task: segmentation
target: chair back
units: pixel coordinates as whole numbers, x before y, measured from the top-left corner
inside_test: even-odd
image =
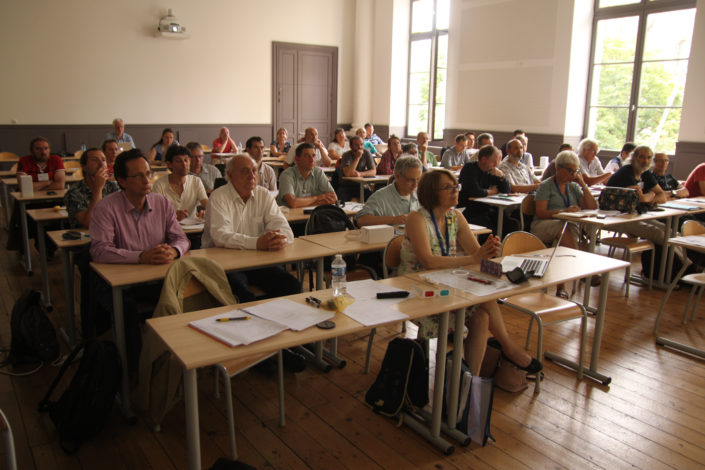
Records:
[[[82,150],[78,149],[80,150],[75,151],[73,157],[79,160],[83,153],[83,150]],[[67,161],[66,163],[68,163]]]
[[[535,196],[529,193],[523,200],[521,206],[521,210],[523,215],[527,215],[531,216],[535,215],[536,211]]]
[[[383,255],[383,274],[384,278],[392,277],[392,275],[396,273],[396,269],[399,265],[401,261],[401,247],[404,235],[398,235],[391,239],[386,246]]]
[[[681,230],[682,236],[698,235],[705,234],[705,226],[699,222],[694,220],[688,220],[683,223]]]
[[[0,161],[18,161],[19,159],[18,155],[15,154],[11,152],[0,152]]]
[[[81,165],[79,161],[68,161],[64,162],[64,168],[80,169],[81,167]]]
[[[14,163],[10,169],[10,171],[15,172],[17,172],[18,168],[18,163]]]
[[[501,256],[505,256],[539,250],[547,248],[538,237],[531,233],[523,231],[516,231],[506,235],[502,243],[500,252]]]

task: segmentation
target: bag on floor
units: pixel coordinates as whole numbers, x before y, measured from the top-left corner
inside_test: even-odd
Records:
[[[472,442],[482,446],[486,445],[488,439],[495,440],[490,431],[490,424],[493,401],[493,395],[494,387],[492,378],[486,378],[472,375],[467,363],[463,360],[461,364],[458,398],[458,405],[456,411],[456,428],[468,436]],[[451,379],[452,362],[451,353],[446,357],[446,381],[444,389],[443,405],[445,417],[449,412],[448,405],[450,401]]]
[[[13,308],[11,316],[11,348],[8,360],[14,366],[24,364],[55,360],[59,355],[59,346],[55,329],[45,313],[40,301],[41,295],[39,291],[28,289],[18,298]]]
[[[520,369],[509,361],[502,357],[502,350],[501,345],[496,338],[492,337],[487,340],[487,346],[480,373],[480,377],[492,377],[496,386],[505,391],[512,393],[523,391],[528,387],[527,375],[526,371]]]
[[[62,449],[69,454],[75,453],[83,442],[98,435],[103,428],[111,413],[122,376],[122,365],[117,348],[113,342],[107,341],[89,340],[76,347],[65,361],[38,408],[41,413],[47,410],[59,433],[59,442]],[[51,394],[73,361],[82,350],[83,354],[77,370],[68,387],[57,401],[50,401]]]
[[[428,403],[428,363],[422,346],[417,342],[409,339],[395,338],[389,344],[382,363],[381,369],[375,381],[365,395],[365,401],[377,413],[389,416],[397,416],[405,406],[422,407]]]

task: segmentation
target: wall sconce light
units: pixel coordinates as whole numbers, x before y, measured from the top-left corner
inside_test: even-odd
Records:
[[[168,9],[167,15],[160,18],[159,24],[157,29],[158,33],[161,37],[175,38],[184,39],[189,37],[186,33],[186,27],[181,25],[178,20],[174,15],[172,9]]]

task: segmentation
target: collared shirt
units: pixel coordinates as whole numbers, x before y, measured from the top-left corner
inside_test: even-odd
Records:
[[[293,242],[293,233],[286,219],[277,205],[274,196],[265,188],[257,185],[249,199],[245,202],[230,183],[217,189],[212,193],[206,212],[206,219],[202,242],[204,248],[215,246],[219,247],[257,250],[257,239],[268,231],[277,231],[286,236],[289,243]]]
[[[610,160],[606,166],[604,168],[605,171],[614,173],[618,171],[622,166],[624,163],[620,155],[617,155],[617,156]]]
[[[363,149],[363,154],[354,170],[361,172],[376,168],[373,158],[369,152]],[[354,162],[355,158],[354,152],[350,150],[346,152],[342,155],[340,166],[344,168],[350,165]]]
[[[84,179],[72,185],[67,191],[64,196],[64,204],[67,209],[70,227],[75,228],[81,226],[76,219],[76,214],[87,210],[91,203],[92,199],[92,191]],[[102,198],[115,192],[120,191],[120,187],[116,182],[108,180],[103,187],[102,192]]]
[[[296,147],[301,144],[296,144],[291,147],[285,159],[286,163],[291,166],[295,165],[295,161]],[[317,148],[315,148],[315,164],[319,167],[321,164],[322,156],[320,150]]]
[[[187,175],[183,188],[183,192],[179,195],[174,191],[169,182],[169,175],[165,175],[157,180],[153,186],[152,192],[165,196],[172,204],[175,210],[186,210],[192,217],[197,215],[197,208],[203,199],[208,199],[204,186],[200,179],[191,175]]]
[[[90,228],[91,243],[90,252],[93,261],[100,263],[135,264],[139,262],[139,257],[142,252],[151,249],[160,244],[165,243],[176,249],[181,257],[188,251],[190,244],[176,218],[174,209],[170,202],[162,195],[150,193],[146,195],[145,206],[140,214],[122,190],[107,196],[96,205],[92,214]]]
[[[375,145],[384,143],[383,141],[377,134],[373,133],[370,137],[365,137],[365,141],[369,142]]]
[[[365,203],[364,207],[355,215],[356,220],[365,215],[382,216],[389,216],[393,217],[409,213],[418,210],[420,206],[417,197],[416,191],[412,192],[409,198],[405,198],[399,194],[395,184],[392,183],[372,193]]]
[[[444,152],[441,160],[441,164],[444,168],[448,168],[456,166],[460,166],[470,161],[470,155],[467,149],[465,148],[460,152],[456,151],[455,147],[451,147]]]
[[[519,185],[529,185],[535,183],[535,178],[533,174],[533,170],[519,160],[519,165],[515,165],[508,156],[498,165],[499,170],[505,174],[505,178],[509,181],[510,184]]]
[[[201,172],[202,173],[198,174],[191,172],[188,174],[198,177],[202,182],[206,190],[213,190],[215,181],[218,178],[222,178],[223,176],[221,172],[218,168],[211,164],[203,163],[202,166]]]
[[[398,158],[393,156],[390,150],[387,150],[382,156],[378,166],[377,167],[377,175],[391,175],[394,173],[394,169],[396,161],[401,155],[401,153]]]
[[[28,155],[22,157],[19,161],[17,171],[24,173],[32,177],[33,182],[39,181],[39,174],[48,174],[48,180],[54,181],[55,172],[65,169],[62,158],[57,155],[50,155],[46,163],[44,169],[40,167],[32,155]]]
[[[279,205],[285,205],[286,203],[284,196],[291,193],[294,197],[307,197],[314,196],[334,191],[325,173],[318,167],[314,167],[308,177],[304,179],[297,167],[291,167],[282,172],[279,178],[279,192],[277,200]]]
[[[434,154],[430,151],[426,151],[426,161],[428,166],[437,166],[438,164],[437,160]]]
[[[584,173],[591,177],[598,176],[604,174],[604,170],[598,157],[594,157],[592,161],[589,163],[581,156],[579,156],[579,160],[580,170]]]
[[[123,133],[122,137],[118,138],[115,132],[109,132],[104,136],[103,141],[110,140],[114,140],[118,143],[128,143],[133,147],[131,148],[136,148],[136,145],[131,135],[127,134],[128,133]]]
[[[259,169],[258,168],[257,183],[258,185],[263,187],[270,191],[277,191],[277,187],[276,174],[272,167],[265,163],[261,163]]]

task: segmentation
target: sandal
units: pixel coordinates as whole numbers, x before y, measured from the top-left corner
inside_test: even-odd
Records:
[[[571,297],[570,296],[567,290],[561,288],[556,290],[556,296],[565,300],[567,300]]]

